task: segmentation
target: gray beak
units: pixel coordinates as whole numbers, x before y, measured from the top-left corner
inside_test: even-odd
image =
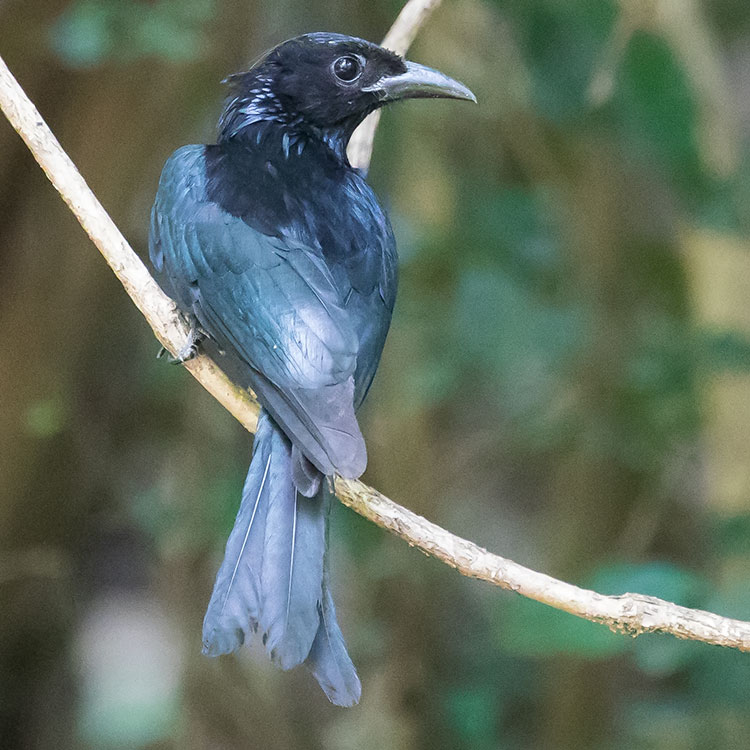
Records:
[[[409,98],[449,98],[472,101],[476,104],[476,97],[466,86],[436,70],[419,64],[407,61],[406,65],[407,69],[405,73],[380,79],[374,84],[362,90],[376,94],[382,103]]]

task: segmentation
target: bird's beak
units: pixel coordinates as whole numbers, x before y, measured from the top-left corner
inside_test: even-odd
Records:
[[[407,69],[405,73],[381,78],[377,82],[362,90],[373,93],[384,103],[409,98],[451,98],[471,101],[476,103],[476,97],[466,86],[436,70],[419,64],[407,61],[406,65]]]

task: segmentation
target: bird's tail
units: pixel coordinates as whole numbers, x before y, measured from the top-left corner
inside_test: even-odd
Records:
[[[232,652],[254,633],[259,633],[271,659],[284,670],[305,662],[333,704],[349,706],[358,703],[361,687],[337,622],[329,587],[326,548],[330,500],[325,481],[312,499],[302,496],[294,485],[291,443],[264,411],[259,420],[251,462],[235,524],[227,542],[224,560],[219,570],[203,625],[203,652],[211,657]]]

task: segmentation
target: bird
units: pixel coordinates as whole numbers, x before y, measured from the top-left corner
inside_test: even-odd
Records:
[[[229,538],[203,623],[203,652],[211,657],[232,652],[254,637],[260,638],[271,661],[285,670],[305,663],[331,702],[346,707],[360,702],[361,685],[337,620],[332,594],[327,551],[331,477],[358,478],[365,470],[368,453],[355,415],[367,393],[380,360],[396,299],[397,255],[393,230],[363,171],[349,165],[346,150],[350,136],[367,115],[388,103],[411,98],[451,98],[477,102],[471,91],[460,82],[370,42],[341,34],[317,32],[295,37],[274,47],[248,70],[227,77],[228,91],[214,144],[182,146],[169,157],[163,169],[151,215],[148,253],[158,281],[190,323],[190,337],[175,361],[185,361],[201,347],[217,355],[239,385],[252,389],[262,407],[237,517]]]

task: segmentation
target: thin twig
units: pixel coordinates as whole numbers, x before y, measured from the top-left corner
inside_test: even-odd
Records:
[[[568,584],[488,552],[472,542],[460,538],[395,503],[361,482],[336,478],[336,493],[342,502],[373,522],[456,569],[464,575],[486,581],[586,619],[605,624],[614,630],[634,635],[650,631],[667,632],[679,637],[750,651],[750,623],[730,619],[711,613],[686,608],[659,599],[638,594],[606,596]],[[114,271],[138,308],[143,313],[161,343],[174,354],[185,345],[187,329],[173,302],[163,294],[89,188],[0,57],[0,107]],[[234,385],[213,361],[201,354],[185,365],[197,380],[252,433],[255,429],[259,407],[251,394]],[[415,17],[413,29],[399,38],[411,39],[427,11]],[[437,5],[433,2],[420,4],[426,8]]]
[[[402,9],[394,23],[382,41],[382,46],[403,56],[430,15],[438,6],[442,0],[409,0]],[[380,120],[381,110],[376,110],[365,119],[354,133],[348,145],[347,154],[351,165],[367,173],[370,163],[373,149],[375,134]]]

